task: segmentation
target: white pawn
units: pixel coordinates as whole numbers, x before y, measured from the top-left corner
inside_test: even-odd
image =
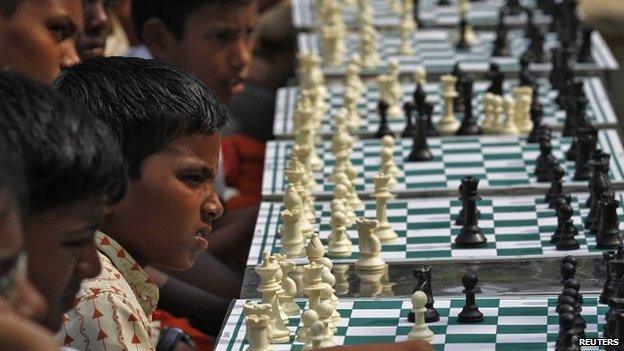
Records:
[[[455,85],[457,81],[457,77],[450,75],[444,75],[441,77],[442,91],[442,97],[444,101],[444,109],[443,115],[438,124],[438,130],[441,135],[453,135],[458,129],[460,125],[454,114],[454,99],[458,97],[458,94],[455,88]]]
[[[315,321],[310,328],[311,341],[310,345],[306,344],[303,348],[304,350],[315,349],[313,350],[324,348],[336,346],[333,342],[333,335],[329,332],[329,328],[327,324],[321,321]]]
[[[395,138],[389,135],[387,135],[382,138],[381,143],[383,148],[387,148],[391,150],[393,154],[393,152],[395,145]],[[395,178],[400,176],[401,172],[399,168],[397,167],[393,157],[392,156],[389,162],[390,162],[391,166],[389,170],[391,175],[395,177]]]
[[[348,223],[354,223],[356,218],[355,212],[353,208],[349,205],[348,200],[348,190],[345,185],[341,183],[337,183],[334,187],[333,191],[333,195],[334,201],[341,201],[344,206],[344,211],[346,215]]]
[[[393,174],[392,170],[394,165],[392,150],[387,148],[382,148],[380,153],[382,166],[381,168],[381,172],[388,175],[389,179],[388,186],[393,189],[398,183],[396,178]]]
[[[399,55],[413,55],[414,51],[411,44],[411,34],[415,31],[416,27],[411,12],[409,13],[406,12],[401,15],[401,19],[399,28],[399,32],[401,40],[401,44],[399,48]]]
[[[362,30],[361,35],[360,51],[360,55],[362,60],[362,67],[370,69],[376,68],[380,65],[380,61],[377,44],[378,46],[379,35],[373,26],[366,25]]]
[[[502,96],[498,95],[494,95],[492,102],[493,102],[494,123],[493,126],[493,133],[500,133],[503,131],[505,123],[504,118],[504,100]]]
[[[427,297],[425,293],[421,291],[416,291],[411,298],[412,306],[413,304],[412,312],[414,312],[415,318],[415,322],[411,330],[408,335],[408,339],[413,340],[421,340],[431,342],[433,339],[434,334],[425,323],[425,317],[424,315],[426,311],[425,305],[427,301]]]
[[[484,114],[484,118],[481,125],[481,128],[484,134],[490,134],[494,132],[495,115],[494,108],[495,110],[494,99],[494,94],[490,93],[486,93],[483,98]]]
[[[347,219],[344,213],[340,212],[333,212],[331,221],[332,229],[328,246],[328,252],[330,256],[345,257],[349,257],[352,253],[352,244],[346,229]]]
[[[514,109],[515,103],[513,99],[507,96],[504,100],[504,107],[506,114],[505,122],[503,127],[500,133],[507,135],[519,135],[519,131],[516,126],[514,119]]]
[[[320,303],[316,310],[318,314],[320,320],[324,322],[328,325],[329,332],[333,335],[337,330],[336,326],[333,323],[332,319],[332,315],[336,309],[331,300],[325,300]]]
[[[311,339],[309,338],[310,334],[310,328],[313,323],[319,320],[319,317],[316,311],[311,309],[303,311],[301,318],[302,323],[302,327],[297,331],[296,336],[296,340],[300,342],[306,342]]]

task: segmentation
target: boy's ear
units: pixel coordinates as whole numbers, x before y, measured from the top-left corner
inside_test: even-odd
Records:
[[[151,18],[145,22],[142,31],[143,41],[155,59],[162,59],[168,57],[170,52],[173,48],[173,44],[176,40],[172,33],[169,31],[161,20],[156,18]]]

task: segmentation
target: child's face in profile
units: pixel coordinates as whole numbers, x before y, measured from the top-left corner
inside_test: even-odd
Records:
[[[177,65],[197,77],[213,91],[223,103],[229,103],[233,96],[244,90],[243,81],[247,76],[252,56],[252,38],[253,30],[256,24],[256,14],[257,8],[255,1],[247,5],[225,5],[217,3],[205,5],[187,18],[182,39],[172,41],[172,46],[168,51],[165,60]]]
[[[20,214],[11,198],[4,192],[0,190],[0,314],[4,315],[8,313],[16,312],[30,319],[39,318],[44,315],[46,306],[42,297],[32,286],[25,275],[24,262],[19,261],[26,257],[23,251],[22,228]]]
[[[76,43],[76,47],[78,54],[82,60],[103,56],[105,51],[107,37],[110,31],[110,21],[112,0],[87,0],[84,5],[84,31],[79,35]]]
[[[79,61],[75,48],[75,37],[82,30],[83,22],[82,0],[22,0],[9,18],[0,15],[0,67],[11,67],[17,72],[49,84],[60,72],[62,68],[75,64]]]
[[[94,241],[94,233],[101,226],[104,216],[105,202],[103,197],[79,201],[67,206],[61,206],[33,215],[26,221],[25,228],[26,250],[29,256],[28,275],[34,285],[42,294],[48,304],[49,310],[46,316],[41,322],[52,331],[57,331],[62,321],[62,315],[73,306],[75,296],[82,280],[97,276],[101,268]]]
[[[197,135],[175,139],[163,150],[145,159],[142,166],[140,178],[131,181],[124,199],[113,208],[113,213],[107,217],[103,232],[109,234],[130,252],[140,265],[157,264],[168,268],[184,270],[190,268],[194,263],[198,254],[206,250],[208,243],[207,237],[212,227],[212,221],[221,216],[223,209],[215,190],[215,179],[219,153],[220,135],[216,133],[212,135]]]

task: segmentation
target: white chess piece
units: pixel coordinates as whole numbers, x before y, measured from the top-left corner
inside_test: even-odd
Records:
[[[468,20],[468,13],[470,12],[471,6],[470,0],[460,0],[458,4],[459,8],[460,20],[465,19],[466,21]],[[469,47],[473,47],[476,42],[476,36],[473,27],[467,22],[465,31],[465,41]]]
[[[533,89],[529,86],[524,86],[522,87],[518,87],[513,90],[513,92],[515,99],[514,113],[515,113],[514,119],[518,129],[521,134],[526,134],[530,133],[533,127],[533,122],[531,121],[530,112],[532,101]]]
[[[356,221],[358,233],[360,256],[355,265],[357,270],[364,272],[381,272],[380,279],[386,264],[380,255],[381,249],[381,242],[374,233],[374,231],[378,224],[378,221],[361,218]]]
[[[504,107],[506,114],[505,122],[501,133],[507,135],[519,135],[519,131],[516,126],[514,119],[514,111],[515,101],[509,97],[505,97],[504,100]]]
[[[376,227],[373,232],[382,243],[390,243],[396,240],[398,236],[394,231],[387,218],[387,201],[394,198],[394,195],[388,191],[388,187],[390,176],[380,173],[373,178],[375,185],[375,192],[372,196],[376,199],[376,209],[378,225]]]
[[[299,208],[291,210],[286,209],[281,212],[283,223],[281,234],[282,238],[281,240],[282,250],[281,252],[289,258],[301,257],[303,253],[304,242],[300,224],[302,215],[302,211]]]
[[[249,344],[247,351],[272,351],[270,344],[272,333],[270,320],[271,306],[267,304],[258,304],[247,301],[243,307],[243,312],[245,316],[246,332],[245,336]]]
[[[347,233],[346,224],[347,226],[347,219],[345,214],[341,212],[332,212],[332,231],[330,235],[330,239],[328,245],[328,251],[329,255],[333,256],[342,257],[347,257],[351,256],[352,252],[352,244],[350,239]]]
[[[500,133],[503,131],[505,122],[504,107],[504,100],[502,96],[498,95],[494,95],[492,100],[493,104],[494,121],[493,128],[493,133]]]
[[[387,136],[382,137],[381,142],[382,148],[387,148],[391,150],[393,155],[393,153],[395,145],[395,138],[389,135],[385,135]],[[397,166],[394,160],[394,156],[393,158],[392,156],[388,162],[390,163],[389,171],[392,176],[396,178],[400,176],[401,175],[401,171]]]
[[[319,349],[331,347],[335,346],[332,340],[333,336],[329,330],[329,326],[325,323],[321,321],[315,321],[310,328],[310,332],[312,343],[310,347],[306,344],[303,349],[305,350],[312,349]]]
[[[458,94],[455,88],[455,85],[457,81],[457,77],[450,75],[444,75],[441,77],[442,91],[442,95],[444,102],[444,113],[438,124],[438,130],[441,135],[453,135],[458,129],[460,125],[459,121],[455,117],[453,108],[454,104],[454,99],[458,97]]]
[[[255,271],[260,277],[260,284],[257,290],[262,293],[262,302],[271,306],[271,320],[270,322],[272,331],[271,342],[274,343],[287,343],[290,339],[290,332],[284,323],[282,317],[282,313],[280,305],[278,301],[278,292],[282,289],[276,278],[277,274],[280,269],[279,265],[271,259],[267,251],[263,253],[263,263],[255,267]]]
[[[295,266],[296,266],[294,262],[286,259],[282,256],[280,259],[278,256],[278,262],[280,265],[283,275],[281,281],[281,285],[284,292],[282,304],[284,308],[284,312],[289,316],[294,316],[300,314],[300,307],[295,303],[294,298],[297,294],[297,286],[295,282],[289,275],[290,272],[294,270]]]
[[[401,15],[401,19],[399,28],[399,32],[401,40],[401,44],[399,48],[399,55],[413,55],[414,51],[411,44],[411,37],[415,30],[416,26],[412,16],[412,12],[405,12]]]
[[[348,264],[335,264],[334,267],[333,272],[336,278],[335,290],[335,294],[340,296],[348,294],[350,286],[349,280],[349,276],[348,272],[350,267]]]
[[[391,148],[382,147],[380,152],[381,164],[381,172],[388,175],[389,179],[388,186],[393,189],[398,183],[393,171],[393,167],[396,167],[393,160],[393,153]]]
[[[495,117],[494,94],[490,93],[486,93],[483,98],[484,116],[481,124],[481,128],[484,134],[493,134],[494,130]]]
[[[360,50],[360,54],[362,61],[362,67],[369,69],[377,68],[380,64],[380,60],[378,52],[378,45],[379,35],[373,26],[368,26],[368,25],[362,28],[361,35]]]
[[[426,83],[427,78],[427,74],[425,68],[422,66],[416,66],[413,71],[413,77],[415,84],[420,84],[424,86]]]
[[[317,308],[317,312],[320,320],[326,323],[329,328],[329,332],[333,335],[337,330],[337,329],[332,320],[332,314],[335,312],[336,308],[330,300],[326,300],[321,302]]]
[[[432,342],[434,334],[425,323],[425,317],[424,315],[426,311],[425,305],[427,300],[427,297],[425,293],[421,291],[417,291],[412,295],[411,300],[413,307],[412,311],[414,312],[415,318],[415,322],[411,330],[408,335],[408,339],[413,340],[422,340],[428,342]]]
[[[310,328],[313,323],[319,320],[319,317],[316,311],[311,309],[308,309],[303,312],[301,317],[302,327],[297,331],[296,336],[296,340],[300,342],[306,342],[311,339],[309,339],[310,334],[309,333]]]
[[[332,203],[335,201],[339,201],[343,203],[344,210],[347,220],[348,224],[351,224],[355,222],[355,212],[348,202],[348,190],[345,184],[338,183],[334,186],[333,193],[333,199]]]

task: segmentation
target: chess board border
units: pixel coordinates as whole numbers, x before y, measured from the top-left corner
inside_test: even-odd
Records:
[[[460,312],[465,301],[464,296],[436,296],[434,305],[442,317],[439,322],[427,324],[434,333],[433,347],[437,351],[463,350],[471,351],[503,350],[507,351],[524,350],[554,350],[554,345],[559,329],[556,309],[556,297],[549,295],[497,296],[477,295],[477,304],[484,315],[484,322],[473,324],[458,324],[456,315]],[[382,298],[344,298],[339,301],[337,310],[342,317],[333,340],[338,345],[348,345],[383,342],[388,343],[405,341],[413,324],[408,322],[406,317],[411,307],[410,298],[386,297]],[[247,344],[244,340],[246,330],[242,308],[246,301],[260,301],[259,300],[233,300],[231,304],[215,344],[215,351],[243,351]],[[605,316],[608,306],[598,303],[598,295],[585,293],[582,314],[587,323],[586,336],[592,338],[599,337],[605,323]],[[294,341],[294,336],[300,325],[300,316],[290,317],[288,327],[291,333],[291,342],[284,344],[270,344],[275,351],[301,350],[302,343]],[[306,306],[306,300],[297,298],[296,302],[301,306]]]
[[[596,119],[590,122],[597,128],[614,128],[619,124],[612,105],[602,80],[597,77],[581,77],[585,82],[585,91],[589,101],[589,108]],[[293,131],[294,127],[293,118],[300,89],[296,86],[278,88],[276,100],[273,133],[278,140],[288,140],[294,137]],[[343,83],[328,84],[329,98],[328,111],[323,117],[324,122],[330,120],[337,110],[333,105],[333,101],[342,100],[342,96],[338,96],[344,89]],[[404,94],[403,101],[411,101],[411,95],[414,89],[414,83],[401,83]],[[395,133],[401,133],[405,123],[404,117],[397,121],[392,119],[389,127]],[[439,93],[439,82],[427,82],[425,89],[430,95]],[[374,138],[374,132],[359,129],[352,133],[361,138]],[[323,138],[329,139],[334,133],[322,127],[317,134]],[[564,125],[545,122],[556,130],[561,130]],[[376,88],[376,84],[369,81],[365,83],[368,91]],[[558,109],[554,101],[549,101],[548,106],[544,105],[545,109],[552,107]],[[377,102],[362,101],[359,105],[363,104],[368,105]],[[486,82],[479,80],[475,82],[475,87]],[[441,109],[437,109],[434,118],[441,114]],[[363,124],[367,123],[367,117],[362,114]],[[546,83],[545,78],[540,78],[538,82]],[[549,93],[542,88],[540,95]],[[505,82],[516,82],[518,81],[509,79]],[[368,99],[365,92],[363,99]],[[370,113],[368,107],[365,112]]]
[[[292,0],[291,13],[293,25],[297,31],[312,31],[320,29],[320,25],[316,19],[315,10],[312,4],[313,0]],[[420,28],[454,28],[458,25],[459,19],[459,15],[455,13],[451,15],[448,13],[457,5],[445,6],[442,7],[435,5],[435,13],[426,13],[427,8],[421,10],[419,16],[420,24]],[[468,16],[469,21],[472,26],[477,29],[494,29],[498,23],[497,15],[492,16],[492,11],[498,12],[498,10],[482,11],[479,9],[471,9]],[[379,16],[376,12],[373,25],[380,30],[392,30],[399,26],[400,22],[398,17],[383,15]],[[516,16],[506,16],[505,22],[509,28],[521,27],[526,25],[526,14]],[[541,27],[547,27],[551,20],[551,16],[538,13],[534,18],[534,23]],[[347,29],[356,31],[357,23],[353,21],[347,21]],[[347,9],[352,12],[355,9]]]
[[[443,262],[526,260],[556,258],[572,255],[579,257],[600,257],[603,250],[596,248],[596,236],[588,234],[582,225],[590,209],[583,205],[589,193],[573,193],[574,223],[579,232],[576,238],[581,246],[578,250],[558,251],[549,241],[557,225],[556,214],[543,201],[543,194],[516,196],[484,196],[478,206],[482,214],[479,225],[489,242],[484,248],[457,248],[452,241],[461,227],[453,223],[462,206],[456,197],[417,198],[390,200],[387,207],[388,220],[399,237],[394,242],[383,245],[381,256],[388,264],[415,264],[434,261]],[[273,254],[281,252],[281,239],[277,236],[283,221],[279,216],[282,202],[263,202],[260,208],[246,266],[253,267],[261,263],[264,250]],[[331,232],[330,219],[330,201],[318,201],[316,205],[316,230],[327,252],[327,239]],[[329,256],[334,264],[352,264],[357,261],[359,254],[357,230],[353,225],[347,232],[353,244],[353,254],[349,257],[337,257]],[[357,211],[357,215],[372,218],[376,217],[375,202],[367,199],[365,210]],[[624,231],[624,193],[618,192],[617,199],[621,202],[617,211],[620,221],[620,229]],[[307,259],[303,257],[291,259],[298,265],[307,264]]]
[[[607,71],[619,70],[619,65],[612,52],[600,32],[594,31],[592,35],[592,53],[595,63],[574,63],[573,67],[577,75],[583,76],[590,75],[601,75],[608,79]],[[460,62],[462,70],[482,77],[487,71],[491,62],[496,62],[500,64],[503,71],[516,74],[519,70],[518,59],[513,57],[495,57],[485,61],[475,62]],[[418,58],[413,55],[388,54],[386,60],[379,67],[371,69],[362,69],[361,76],[366,77],[375,76],[387,72],[387,61],[392,58],[399,61],[399,68],[400,74],[405,75],[411,74],[420,63],[412,62]],[[320,54],[321,41],[318,33],[299,33],[297,37],[298,53],[313,53]],[[447,63],[431,67],[425,67],[431,80],[451,71],[458,59],[455,54]],[[342,64],[340,67],[334,68],[322,66],[322,70],[328,80],[344,78],[346,71],[346,64]],[[415,38],[435,37],[441,32],[448,33],[449,38],[453,36],[453,31],[441,29],[423,29],[414,34]],[[545,63],[532,63],[529,68],[538,75],[547,75],[552,69],[551,62]],[[489,31],[476,31],[477,35],[494,35]],[[350,40],[357,40],[358,33],[348,33]],[[379,35],[385,35],[382,31]]]
[[[411,168],[419,164],[423,171],[418,174],[419,187],[410,187],[399,179],[399,184],[393,191],[397,197],[447,196],[455,196],[457,187],[448,185],[450,178],[445,172],[444,179],[438,179],[434,172],[446,169],[444,161],[428,161],[414,164],[402,162],[398,157],[406,157],[407,145],[411,145],[411,139],[398,139],[395,148],[395,160],[400,168],[405,164],[409,164]],[[285,192],[283,188],[286,181],[283,174],[289,156],[287,152],[293,141],[270,141],[266,145],[266,154],[263,177],[262,193],[264,201],[281,201]],[[624,149],[618,132],[614,129],[604,129],[599,131],[599,146],[612,155],[611,166],[613,189],[618,190],[624,188]],[[549,187],[549,183],[530,182],[533,175],[527,170],[511,173],[528,177],[529,183],[514,182],[496,185],[480,185],[480,193],[506,195],[540,193]],[[436,156],[435,146],[445,150],[442,145],[448,145],[453,148],[453,157],[457,157],[456,153],[459,144],[468,143],[472,140],[476,140],[480,143],[511,143],[516,144],[521,148],[526,147],[522,138],[510,136],[458,136],[454,138],[429,138],[429,145]],[[365,196],[372,193],[370,179],[362,169],[366,170],[376,164],[378,168],[378,159],[367,158],[362,156],[362,160],[352,155],[351,159],[356,167],[360,167],[359,171],[358,195]],[[587,191],[587,181],[571,181],[565,180],[565,187],[570,191]],[[317,200],[329,199],[333,196],[330,190],[325,190],[321,187],[316,189],[313,193]],[[553,147],[562,147],[556,145],[569,143],[569,139],[561,138],[559,132],[554,132],[553,139]],[[378,139],[358,140],[354,148],[360,148],[363,143],[374,145],[370,148],[376,148],[379,143]],[[319,172],[322,172],[320,180],[326,183],[322,178],[330,164],[323,164],[323,171],[315,172],[315,179],[319,180]],[[329,150],[330,141],[323,141],[321,150],[317,145],[317,151]],[[429,184],[428,176],[436,178],[434,184]],[[524,167],[530,166],[521,155],[519,159],[524,161]],[[479,176],[471,170],[464,172]],[[357,166],[360,161],[369,165]],[[565,179],[569,179],[572,174],[567,174]],[[409,180],[413,183],[413,177],[409,175]],[[438,184],[439,180],[447,185]],[[324,153],[322,156],[332,157]],[[497,179],[502,176],[496,174]],[[487,173],[485,167],[482,171]]]

